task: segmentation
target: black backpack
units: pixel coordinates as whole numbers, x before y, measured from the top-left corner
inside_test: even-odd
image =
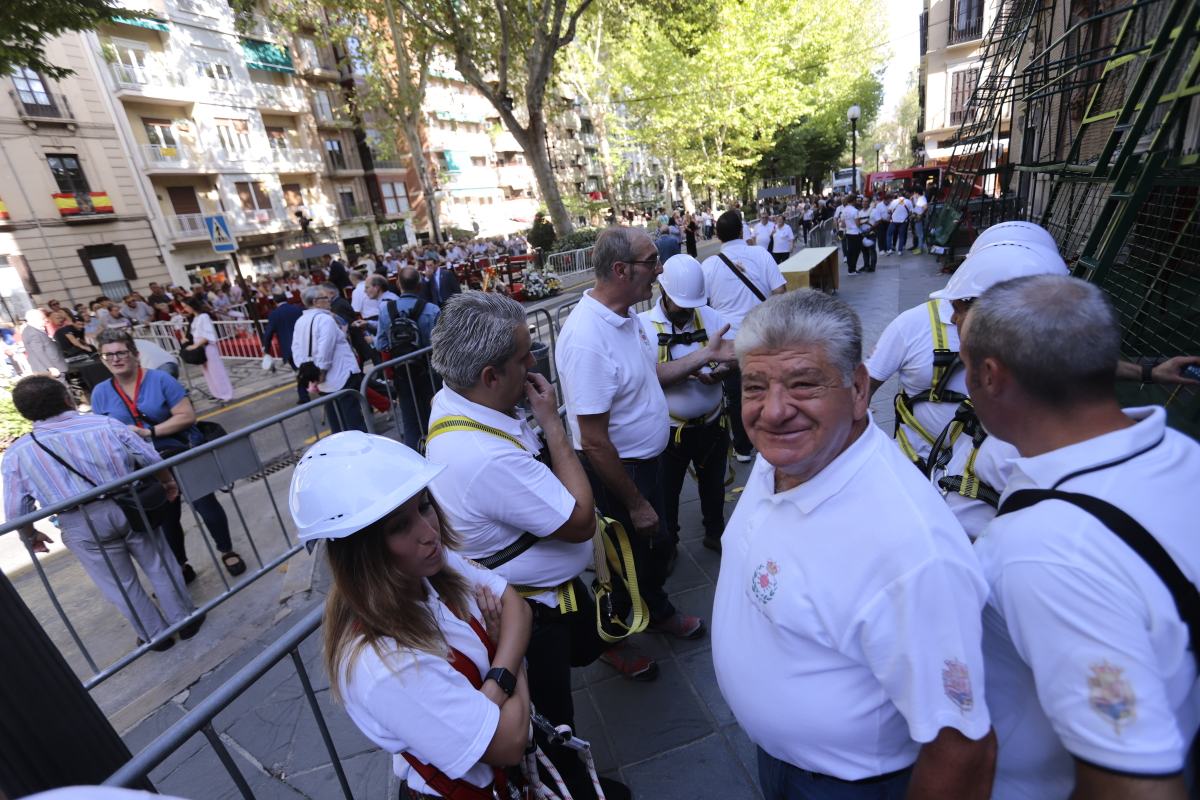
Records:
[[[396,301],[388,301],[387,310],[389,317],[389,325],[387,337],[388,349],[391,358],[407,355],[422,348],[420,329],[417,322],[427,303],[426,299],[418,298],[417,302],[407,311],[402,313],[398,311]]]

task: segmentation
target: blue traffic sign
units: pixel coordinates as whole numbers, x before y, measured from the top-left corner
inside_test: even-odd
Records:
[[[219,253],[232,253],[238,250],[237,240],[232,236],[229,224],[225,216],[218,214],[203,217],[207,227],[208,233],[214,252]]]

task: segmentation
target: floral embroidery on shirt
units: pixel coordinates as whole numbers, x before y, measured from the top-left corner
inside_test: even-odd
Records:
[[[777,578],[779,567],[774,561],[770,560],[758,566],[753,575],[751,588],[758,600],[764,605],[772,599],[778,587]]]
[[[942,672],[942,679],[944,691],[947,697],[964,713],[971,711],[973,707],[973,694],[968,667],[956,659],[946,659]]]
[[[1130,682],[1123,676],[1124,668],[1113,665],[1106,661],[1090,665],[1090,674],[1087,679],[1090,707],[1112,724],[1115,733],[1120,734],[1122,725],[1131,721],[1136,717],[1136,697]]]

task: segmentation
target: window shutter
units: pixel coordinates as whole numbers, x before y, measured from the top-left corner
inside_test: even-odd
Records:
[[[24,289],[27,294],[40,294],[40,289],[38,284],[28,265],[26,258],[21,254],[7,256],[8,265],[13,268],[21,281]]]
[[[126,247],[123,245],[111,245],[112,254],[117,258],[121,268],[123,276],[130,281],[136,280],[137,275]]]

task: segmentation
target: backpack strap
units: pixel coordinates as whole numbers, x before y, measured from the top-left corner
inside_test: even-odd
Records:
[[[1197,648],[1200,638],[1200,593],[1163,547],[1148,530],[1120,508],[1094,496],[1055,489],[1026,489],[1013,492],[1000,505],[997,516],[1028,508],[1046,500],[1057,500],[1071,504],[1092,515],[1137,554],[1156,574],[1171,594],[1177,611],[1189,632],[1189,646],[1200,670],[1200,653]]]
[[[414,304],[406,313],[410,320],[416,322],[422,314],[428,302],[424,298],[418,297],[416,302]],[[393,303],[396,301],[389,301]]]
[[[717,253],[718,256],[734,274],[755,296],[760,301],[765,302],[766,297],[756,285],[747,277],[743,271],[739,268],[723,253]]]

